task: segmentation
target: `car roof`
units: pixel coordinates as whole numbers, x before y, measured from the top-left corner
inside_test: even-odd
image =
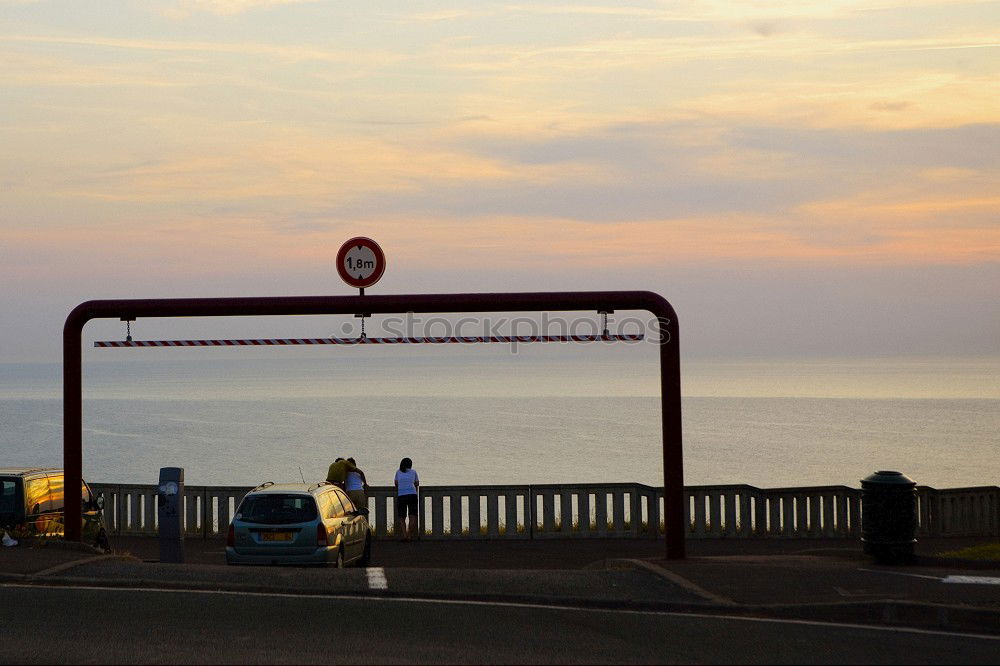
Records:
[[[7,476],[28,476],[37,474],[54,473],[62,474],[63,470],[58,468],[30,467],[5,467],[0,469],[0,475]]]
[[[316,494],[335,487],[334,485],[323,482],[315,483],[276,483],[268,482],[258,486],[249,492],[250,494],[267,493],[288,493],[293,492],[297,493]]]

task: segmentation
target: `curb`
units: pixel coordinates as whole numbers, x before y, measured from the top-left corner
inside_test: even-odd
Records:
[[[918,566],[937,567],[942,567],[956,569],[981,570],[1000,570],[1000,560],[979,560],[956,558],[933,556],[923,556],[917,555],[914,560],[914,564]]]
[[[66,541],[60,538],[45,539],[28,537],[20,540],[18,547],[23,547],[29,549],[33,549],[37,548],[58,550],[73,551],[92,554],[103,554],[103,551],[91,545],[80,542]]]
[[[640,569],[678,586],[690,593],[710,603],[728,607],[733,607],[738,605],[732,600],[705,590],[691,581],[675,573],[642,560],[627,558],[613,558],[605,561],[605,568],[617,568]]]
[[[104,560],[127,560],[132,559],[118,554],[102,554],[76,559],[61,563],[48,568],[32,572],[18,573],[0,572],[0,583],[21,583],[35,581],[42,583],[51,580],[62,580],[58,577],[52,578],[51,575],[63,572],[76,567]]]
[[[40,577],[47,577],[53,574],[58,573],[80,566],[103,560],[125,560],[134,559],[125,556],[110,554],[100,554],[94,556],[75,560],[67,562],[30,574],[31,576]]]
[[[768,606],[754,606],[744,607],[759,616],[792,619],[896,626],[995,635],[1000,635],[1000,610],[920,602],[892,600],[876,600],[859,602],[803,604]]]

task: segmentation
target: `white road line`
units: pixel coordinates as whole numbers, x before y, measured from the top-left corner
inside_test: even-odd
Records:
[[[949,575],[945,577],[890,571],[875,570],[860,568],[857,570],[861,571],[886,574],[936,580],[946,583],[971,584],[977,584],[1000,585],[1000,577],[975,576],[965,575]]]
[[[874,570],[863,568],[859,568],[858,571],[886,574],[911,577],[934,580],[942,580],[942,578],[938,576],[925,575],[893,571],[883,570]]]
[[[143,592],[232,596],[292,598],[299,599],[329,599],[383,603],[393,602],[423,604],[449,605],[486,606],[529,609],[541,609],[588,613],[609,613],[715,619],[776,624],[788,624],[808,626],[849,628],[884,632],[920,634],[954,637],[958,636],[995,641],[1000,641],[1000,636],[994,635],[888,626],[835,622],[752,617],[733,615],[663,611],[599,608],[589,608],[552,604],[463,600],[427,599],[408,597],[368,597],[344,594],[318,594],[274,593],[216,590],[202,590],[159,588],[131,588],[106,586],[41,585],[17,583],[0,583],[0,589],[12,588],[63,590],[79,590],[125,592]]]
[[[1000,585],[1000,577],[971,576],[967,575],[949,575],[941,581],[947,583],[977,584]]]
[[[373,590],[386,590],[388,586],[384,568],[378,567],[366,568],[366,572],[369,588]]]

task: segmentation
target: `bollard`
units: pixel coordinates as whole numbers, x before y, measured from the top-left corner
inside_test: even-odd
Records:
[[[916,529],[916,483],[898,471],[879,471],[862,480],[862,538],[864,552],[873,556],[877,562],[888,564],[905,563],[913,560]]]
[[[184,563],[183,528],[184,476],[184,468],[166,467],[160,469],[157,497],[157,511],[160,553],[160,562],[169,563]]]

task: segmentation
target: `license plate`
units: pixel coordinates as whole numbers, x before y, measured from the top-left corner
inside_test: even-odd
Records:
[[[262,541],[291,541],[293,538],[293,532],[264,532],[262,535]]]

